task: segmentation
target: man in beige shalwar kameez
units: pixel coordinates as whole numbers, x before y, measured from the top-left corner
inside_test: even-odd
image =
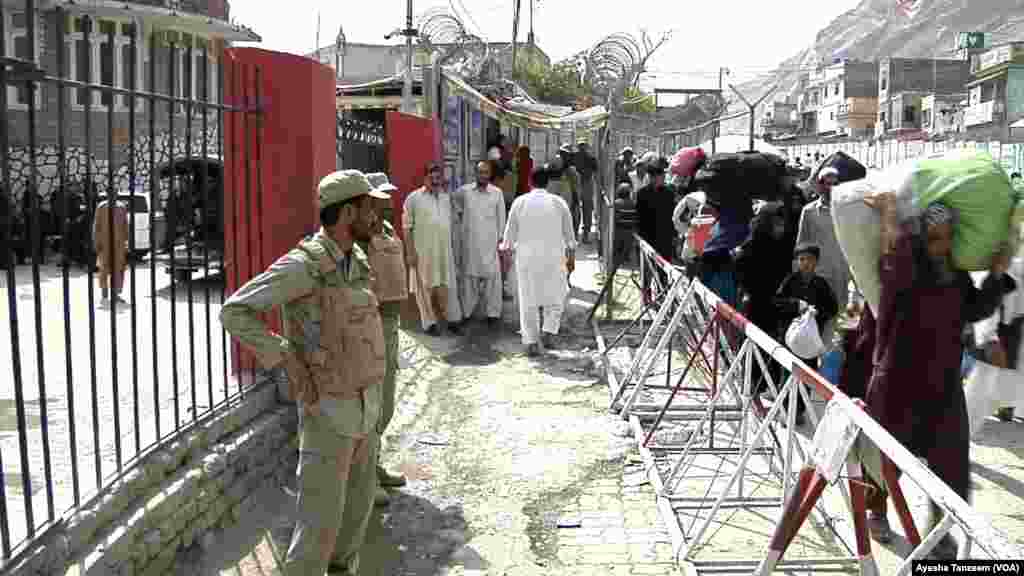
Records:
[[[440,164],[432,163],[427,166],[427,181],[425,186],[416,190],[406,198],[403,209],[403,227],[406,239],[407,263],[412,279],[411,286],[414,291],[424,332],[436,336],[441,334],[438,320],[445,319],[451,334],[460,334],[461,307],[458,299],[452,228],[452,208],[450,194],[444,189],[442,170]]]
[[[100,203],[96,209],[93,226],[94,245],[97,256],[98,279],[102,298],[100,305],[104,307],[110,304],[128,304],[120,296],[123,287],[124,271],[127,265],[129,244],[129,221],[126,206],[112,197]]]

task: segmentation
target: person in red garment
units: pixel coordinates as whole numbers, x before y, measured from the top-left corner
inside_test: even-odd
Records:
[[[951,254],[956,215],[954,210],[940,203],[929,205],[920,220],[900,223],[897,217],[895,196],[887,193],[866,198],[866,203],[879,211],[882,219],[882,255],[880,265],[881,290],[876,322],[873,370],[866,393],[867,411],[884,427],[913,453],[925,459],[934,472],[965,500],[969,498],[969,442],[968,421],[960,374],[962,351],[961,335],[967,323],[976,322],[994,313],[1002,295],[1001,277],[1008,267],[1008,252],[1005,248],[993,257],[990,273],[980,288],[976,288],[968,273],[953,267]],[[956,558],[957,544],[948,533],[932,552],[937,559]],[[930,516],[926,534],[941,520],[942,510],[930,501]],[[884,514],[884,508],[873,512]]]

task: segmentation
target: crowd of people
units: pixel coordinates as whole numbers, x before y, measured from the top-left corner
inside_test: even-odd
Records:
[[[424,185],[405,197],[402,225],[406,235],[406,262],[414,278],[413,287],[423,331],[434,336],[461,334],[467,322],[482,315],[493,329],[500,328],[503,302],[517,297],[523,343],[529,356],[557,346],[556,336],[575,261],[576,242],[593,242],[597,163],[586,142],[580,142],[575,150],[564,144],[554,159],[535,167],[529,149],[523,146],[512,155],[504,138],[498,138],[489,149],[488,158],[475,164],[475,180],[450,192],[440,164],[432,163],[426,167]]]
[[[378,465],[380,439],[394,411],[400,305],[413,293],[426,334],[458,333],[477,315],[494,330],[501,326],[503,304],[514,291],[523,343],[530,357],[554,347],[575,264],[577,244],[591,239],[598,168],[585,147],[560,149],[558,157],[535,167],[526,148],[508,155],[500,141],[476,167],[475,181],[450,192],[438,162],[425,166],[423,185],[405,197],[400,236],[391,225],[390,194],[396,190],[385,175],[346,170],[329,175],[318,186],[321,229],[239,289],[224,303],[221,320],[226,330],[253,351],[266,368],[283,367],[288,375],[288,396],[298,404],[301,421],[299,518],[286,559],[287,574],[322,574],[330,565],[352,574],[358,570],[358,553],[372,506],[388,501],[386,489],[406,482]],[[929,205],[918,220],[900,221],[892,194],[873,195],[864,202],[878,210],[881,222],[881,300],[876,310],[863,305],[836,235],[831,206],[832,188],[849,177],[843,165],[825,159],[805,184],[792,172],[779,199],[725,207],[709,197],[704,200],[716,220],[708,239],[686,269],[762,329],[782,342],[798,319],[815,331],[822,348],[802,357],[812,368],[831,355],[841,356],[838,384],[908,448],[923,458],[963,499],[969,496],[969,436],[961,373],[965,328],[994,314],[1018,283],[1010,275],[1007,247],[993,255],[991,269],[978,283],[951,263],[956,211],[940,202]],[[685,180],[668,181],[668,160],[648,152],[636,161],[628,148],[615,163],[616,207],[634,210],[636,231],[667,260],[679,260],[678,205],[691,187]],[[869,531],[880,542],[892,538],[886,515],[887,489],[879,471],[870,468]],[[1008,363],[1003,329],[976,338],[969,351],[986,362]],[[769,380],[782,384],[782,367],[770,362],[767,374],[753,370],[755,392],[764,392]],[[281,306],[282,334],[265,325],[262,314]],[[941,558],[955,554],[956,543],[947,535],[933,553]],[[931,525],[938,523],[941,510],[933,503]],[[798,426],[806,425],[801,401]]]
[[[721,206],[707,198],[707,209],[717,219],[701,252],[686,263],[689,272],[766,333],[787,343],[787,332],[802,315],[811,314],[823,346],[816,354],[802,358],[814,369],[825,359],[833,361],[837,383],[902,443],[928,463],[964,500],[969,496],[969,430],[963,387],[963,358],[1008,366],[1015,365],[1022,323],[1020,315],[1006,316],[1004,300],[1011,297],[1021,279],[1008,276],[1008,243],[992,256],[991,269],[973,281],[969,273],[955,268],[952,259],[952,242],[957,220],[957,211],[939,201],[927,206],[920,218],[905,222],[897,218],[896,200],[892,193],[878,194],[864,201],[877,210],[882,221],[881,300],[876,311],[864,304],[836,235],[831,204],[833,187],[850,179],[843,164],[831,156],[817,161],[810,180],[801,184],[794,178],[783,186],[793,191],[777,201],[748,202],[749,206]],[[636,189],[638,233],[667,259],[680,253],[672,250],[663,218],[666,199],[656,193],[645,199],[644,195],[661,188],[663,159],[645,159],[632,165],[632,151],[626,149],[615,167],[622,195]],[[886,503],[888,493],[879,467],[870,467],[869,528],[875,540],[891,540]],[[958,543],[948,534],[932,552],[937,559],[955,557]],[[975,335],[971,327],[999,311],[998,328]],[[765,391],[767,378],[755,367],[753,384],[758,393]],[[929,529],[941,521],[941,509],[932,502]],[[773,362],[769,369],[774,383],[781,383],[782,368]],[[806,425],[802,400],[798,402],[797,426]],[[1004,420],[1013,419],[1012,411],[1004,408],[998,414]],[[676,199],[688,190],[682,181]],[[676,208],[676,215],[694,210]],[[644,216],[644,206],[655,206]]]

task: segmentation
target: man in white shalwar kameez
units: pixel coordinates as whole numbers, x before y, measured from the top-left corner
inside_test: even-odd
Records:
[[[502,284],[498,251],[506,221],[504,195],[501,189],[491,184],[491,163],[484,161],[477,163],[477,182],[462,187],[453,194],[452,203],[459,236],[459,282],[464,320],[468,320],[482,301],[490,325],[495,328],[500,324],[502,309]]]
[[[533,171],[534,190],[515,199],[510,210],[502,244],[503,250],[513,251],[518,285],[518,301],[522,339],[529,356],[537,356],[540,352],[538,338],[543,333],[540,343],[547,349],[553,348],[553,337],[558,333],[568,286],[566,275],[575,269],[575,236],[572,217],[568,204],[560,197],[544,190],[548,183],[547,166]],[[543,309],[543,324],[539,317]]]
[[[407,263],[412,279],[411,286],[414,291],[424,331],[435,336],[440,334],[438,320],[447,319],[449,332],[459,334],[458,324],[461,319],[461,310],[457,293],[457,277],[454,264],[452,229],[452,208],[450,195],[443,187],[443,175],[439,164],[432,163],[427,166],[427,181],[425,186],[416,190],[405,199],[403,210],[403,227],[406,239]]]

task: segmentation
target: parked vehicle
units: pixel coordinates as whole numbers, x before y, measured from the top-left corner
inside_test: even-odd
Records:
[[[183,157],[167,163],[158,169],[157,175],[161,182],[161,198],[167,218],[169,232],[165,263],[177,280],[190,280],[198,271],[212,276],[222,274],[224,241],[223,220],[223,160],[217,157]]]
[[[129,192],[118,194],[118,202],[126,206],[129,213],[129,223],[131,223],[134,213],[134,229],[129,238],[129,251],[133,258],[141,259],[154,248],[153,242],[157,246],[161,246],[166,242],[167,224],[164,212],[153,210],[152,221],[154,234],[150,234],[150,211],[154,208],[150,195],[142,192],[133,193]]]

